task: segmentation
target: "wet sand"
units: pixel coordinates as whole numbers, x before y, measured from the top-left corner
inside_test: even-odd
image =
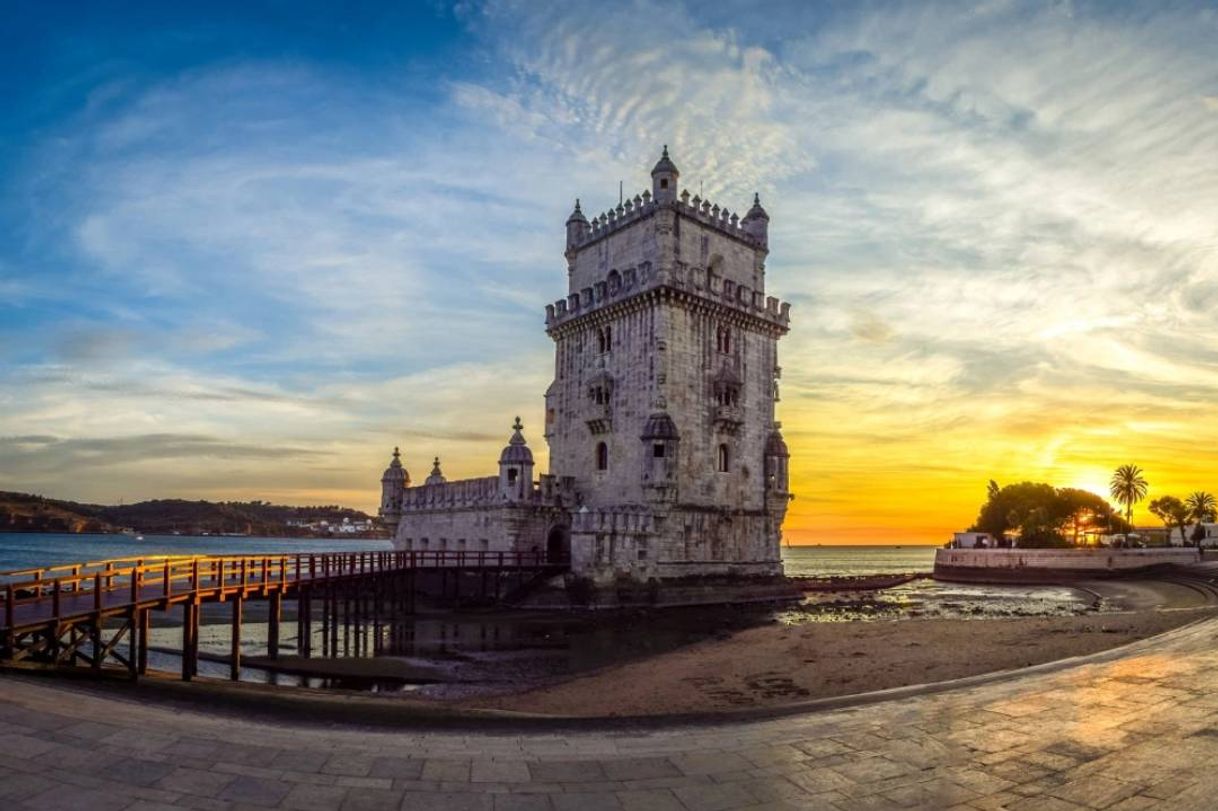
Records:
[[[1114,611],[1063,617],[1025,617],[994,619],[888,619],[868,622],[775,624],[740,631],[727,638],[708,641],[649,658],[518,693],[470,697],[454,701],[455,706],[574,716],[652,715],[777,706],[811,699],[834,697],[1002,671],[1098,652],[1142,639],[1218,613],[1196,592],[1170,583],[1125,581],[1080,583]]]

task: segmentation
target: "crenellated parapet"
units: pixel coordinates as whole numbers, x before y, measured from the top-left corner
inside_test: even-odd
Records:
[[[631,198],[625,199],[617,206],[587,220],[568,234],[568,248],[578,250],[649,217],[661,210],[670,210],[694,220],[705,226],[756,248],[767,249],[767,239],[764,229],[751,228],[750,223],[757,219],[755,212],[761,210],[755,198],[755,208],[743,216],[698,195],[691,196],[689,190],[683,190],[679,196],[670,202],[659,202],[653,199],[649,191],[645,190]]]
[[[403,513],[459,507],[470,507],[485,506],[497,504],[502,500],[499,493],[497,476],[432,483],[406,489],[403,494],[401,508]]]
[[[725,278],[711,268],[678,263],[671,272],[662,274],[655,272],[648,261],[639,267],[611,270],[604,279],[545,307],[547,331],[552,332],[587,315],[601,313],[616,315],[620,309],[645,303],[648,299],[633,300],[641,294],[666,295],[670,292],[680,292],[685,299],[696,299],[705,306],[717,306],[726,312],[762,320],[783,332],[788,329],[790,318],[790,304],[763,292]]]

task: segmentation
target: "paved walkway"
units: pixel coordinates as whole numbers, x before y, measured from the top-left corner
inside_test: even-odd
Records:
[[[476,809],[480,811],[638,809],[703,811],[800,808],[1121,809],[1218,807],[1218,619],[1212,620],[1136,644],[1115,660],[918,697],[772,720],[652,729],[543,733],[394,731],[254,722],[107,697],[56,681],[0,676],[0,809],[163,809]]]

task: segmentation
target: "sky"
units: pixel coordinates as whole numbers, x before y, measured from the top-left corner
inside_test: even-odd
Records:
[[[1113,467],[1140,464],[1156,497],[1218,487],[1218,3],[900,2],[683,3],[678,0],[328,4],[247,0],[241,3],[11,3],[0,21],[0,489],[105,503],[171,497],[337,503],[373,510],[393,445],[417,480],[439,454],[449,479],[489,474],[518,413],[543,469],[542,396],[554,368],[542,308],[565,293],[564,222],[576,195],[594,212],[645,186],[661,144],[668,144],[687,186],[741,211],[758,191],[771,218],[766,292],[792,302],[792,332],[781,341],[782,419],[796,495],[784,529],[793,543],[938,543],[973,521],[988,482],[1042,481],[1104,492]]]

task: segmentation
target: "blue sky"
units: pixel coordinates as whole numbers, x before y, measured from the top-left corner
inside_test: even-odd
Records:
[[[623,4],[475,2],[453,4],[165,3],[14,4],[0,26],[0,487],[103,501],[169,496],[375,503],[375,482],[394,443],[420,478],[439,453],[450,476],[486,473],[519,411],[532,442],[552,364],[541,308],[563,294],[562,224],[576,195],[595,212],[644,185],[660,144],[669,143],[688,185],[740,211],[759,190],[773,219],[770,290],[795,304],[795,331],[783,342],[784,417],[804,492],[793,517],[813,537],[835,538],[901,521],[918,489],[931,482],[949,503],[973,503],[991,474],[1088,482],[1131,453],[1174,487],[1201,479],[1218,437],[1211,415],[1218,390],[1218,59],[1218,14],[1213,3],[1132,5],[1047,2],[770,4],[635,1]],[[854,494],[877,486],[892,505],[863,509]]]

